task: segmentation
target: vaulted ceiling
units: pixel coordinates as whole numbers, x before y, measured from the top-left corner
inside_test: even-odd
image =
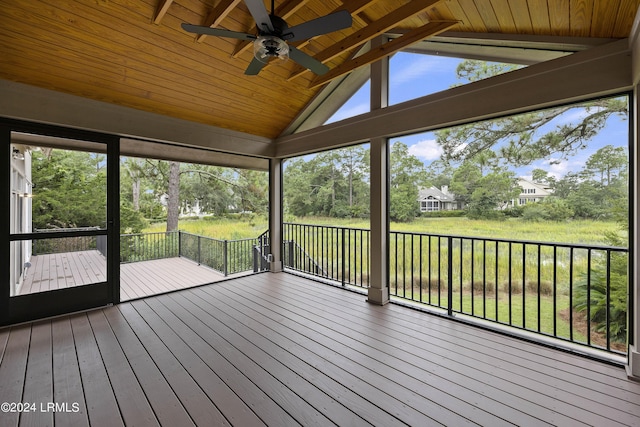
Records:
[[[332,70],[322,78],[301,69],[292,61],[271,63],[256,76],[245,76],[244,72],[253,55],[252,47],[241,41],[210,36],[197,37],[180,29],[182,23],[211,26],[244,32],[255,32],[253,19],[242,0],[5,0],[0,3],[0,78],[146,111],[271,138],[280,135],[328,80],[342,75],[383,55],[444,31],[566,37],[623,38],[629,35],[640,0],[281,0],[275,2],[275,12],[293,26],[341,9],[347,9],[353,16],[352,28],[320,36],[296,46],[328,65]],[[355,59],[354,54],[369,40],[382,33],[395,33],[403,35],[384,47]]]

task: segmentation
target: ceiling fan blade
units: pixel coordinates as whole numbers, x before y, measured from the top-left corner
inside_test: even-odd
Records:
[[[268,12],[264,4],[263,0],[245,0],[245,3],[255,21],[257,26],[260,31],[265,31],[272,32],[275,30]]]
[[[267,64],[263,62],[254,57],[245,71],[244,75],[257,75],[262,69],[262,68]]]
[[[255,40],[256,36],[254,35],[238,32],[217,28],[212,28],[204,26],[200,26],[183,23],[181,25],[184,30],[191,33],[200,34],[204,34],[216,36],[225,37],[243,40]]]
[[[316,36],[351,27],[352,25],[352,18],[350,13],[346,10],[342,10],[292,27],[291,26],[283,36],[284,39],[290,41],[305,40]],[[292,33],[292,37],[288,35]]]
[[[302,66],[310,70],[318,75],[323,75],[329,71],[329,67],[307,54],[299,50],[292,46],[289,46],[289,57],[296,62]]]

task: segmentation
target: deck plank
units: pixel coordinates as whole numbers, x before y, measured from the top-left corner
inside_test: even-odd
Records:
[[[265,425],[242,399],[240,394],[241,388],[232,389],[224,380],[225,371],[216,371],[184,341],[184,337],[176,332],[171,326],[173,322],[168,321],[167,317],[160,314],[145,301],[136,301],[131,303],[132,307],[145,321],[184,368],[227,420],[234,425],[258,426]]]
[[[221,379],[243,399],[262,421],[268,425],[298,425],[299,423],[287,412],[272,400],[271,395],[274,391],[270,388],[267,393],[258,387],[245,374],[247,373],[243,365],[240,370],[220,354],[214,346],[192,329],[200,322],[183,309],[172,302],[169,294],[162,298],[153,298],[148,301],[149,305],[163,318],[168,320],[173,329],[209,367],[219,375]]]
[[[32,329],[22,401],[34,405],[30,411],[23,412],[20,417],[20,426],[32,426],[36,427],[47,426],[53,426],[53,411],[49,411],[46,405],[53,402],[53,380],[51,322],[40,322],[34,324]]]
[[[89,422],[82,381],[80,374],[80,368],[70,321],[68,317],[63,317],[52,321],[52,345],[54,402],[66,403],[71,405],[71,411],[56,412],[54,416],[55,426],[60,427],[88,426]]]
[[[89,312],[87,315],[99,349],[123,419],[126,425],[133,425],[156,426],[160,424],[148,400],[146,395],[122,349],[102,310]]]
[[[184,426],[195,425],[180,401],[167,382],[165,378],[153,361],[151,357],[116,307],[111,307],[103,310],[105,316],[124,353],[124,354],[148,400],[160,424],[167,425]]]
[[[367,424],[362,418],[320,390],[298,370],[293,370],[291,364],[295,362],[292,356],[284,352],[273,355],[265,350],[263,345],[267,346],[269,342],[255,342],[256,337],[247,330],[242,330],[241,323],[225,319],[232,324],[226,324],[209,312],[213,307],[194,294],[202,294],[198,290],[174,295],[173,299],[200,319],[221,338],[230,344],[247,358],[255,363],[274,377],[279,379],[293,393],[294,405],[306,414],[313,416],[312,422],[326,422],[319,415],[321,410],[324,411],[324,415],[337,425],[362,425]],[[301,417],[297,419],[306,426],[310,421]],[[319,412],[314,413],[310,408],[313,408]],[[316,375],[320,375],[319,371]],[[299,403],[295,402],[299,399]]]
[[[191,291],[195,297],[201,298],[202,302],[193,301],[207,311],[221,317],[232,328],[237,331],[242,331],[242,335],[250,339],[263,350],[268,350],[273,357],[290,367],[325,394],[335,399],[369,423],[387,426],[405,424],[400,420],[411,415],[395,416],[388,410],[393,403],[380,405],[372,402],[378,394],[382,402],[397,399],[369,385],[348,367],[343,367],[345,358],[337,366],[324,347],[305,337],[294,333],[289,329],[266,317],[246,306],[239,305],[217,292],[216,296],[222,304],[217,304],[212,311],[211,297],[202,288]],[[426,417],[414,412],[413,416],[424,422]],[[411,412],[401,403],[396,404],[403,409],[396,412]]]
[[[172,353],[141,315],[130,304],[124,304],[119,307],[121,317],[126,320],[157,367],[168,384],[174,391],[196,425],[213,425],[226,426],[230,425],[212,401],[198,385],[182,364]],[[112,319],[114,313],[110,311],[108,318]]]
[[[0,402],[78,402],[78,413],[0,414],[0,425],[108,426],[129,425],[235,425],[239,426],[290,425],[446,425],[525,426],[640,425],[640,384],[626,379],[624,369],[392,304],[382,307],[366,303],[366,296],[291,275],[267,273],[245,277],[48,320],[0,329]]]
[[[125,426],[115,397],[113,386],[108,375],[92,329],[86,314],[79,314],[70,317],[73,336],[76,348],[86,405],[86,409],[90,424],[96,426],[104,425],[117,426]]]
[[[0,368],[0,402],[17,403],[22,402],[22,396],[24,389],[24,381],[27,368],[27,360],[29,352],[29,343],[31,339],[31,325],[27,324],[11,328]],[[2,414],[3,425],[10,426],[17,426],[20,416],[19,412],[7,412]]]
[[[434,353],[434,360],[454,359],[459,361],[458,366],[469,366],[477,377],[484,373],[486,378],[499,379],[508,382],[515,382],[514,378],[522,378],[521,382],[530,390],[534,391],[538,397],[537,404],[544,408],[543,401],[549,409],[555,407],[558,399],[570,405],[576,406],[585,413],[583,422],[599,419],[601,423],[610,424],[605,415],[613,410],[621,411],[618,418],[630,425],[640,424],[638,400],[631,402],[609,397],[596,382],[592,386],[592,391],[585,388],[580,389],[579,385],[589,380],[585,377],[574,378],[575,383],[554,380],[555,375],[550,376],[548,369],[545,374],[532,378],[531,372],[536,370],[529,365],[516,358],[504,358],[501,346],[495,347],[495,342],[483,343],[478,342],[467,354],[464,350],[469,341],[459,335],[447,336],[439,333],[435,339],[421,337],[427,342],[405,339],[412,336],[412,323],[404,323],[396,316],[391,316],[392,323],[379,323],[383,330],[391,329],[386,338],[397,342],[406,341],[398,347],[409,353],[420,354]],[[311,294],[292,287],[288,295],[292,296],[298,292],[301,298],[312,298],[314,305],[320,305],[316,292]],[[366,321],[368,316],[356,313],[352,318],[346,319],[346,323],[351,325]],[[485,331],[479,331],[493,336],[494,340],[501,339],[502,344],[515,340]],[[582,364],[587,362],[610,369],[608,365],[581,358],[577,358]],[[561,372],[564,366],[556,364],[552,370]],[[443,368],[456,372],[455,368],[446,364]],[[499,389],[510,390],[503,383]],[[623,369],[617,368],[617,374],[624,373]],[[475,335],[465,327],[470,337]],[[452,352],[459,354],[455,358],[451,357]],[[437,333],[445,328],[434,328]],[[331,312],[325,309],[324,313],[330,316]],[[387,313],[372,306],[371,309]],[[421,330],[415,337],[420,339]],[[338,315],[342,311],[338,311],[333,315]],[[560,395],[556,390],[563,390]],[[448,332],[454,328],[446,328]],[[488,356],[482,357],[483,352]],[[500,352],[494,349],[501,348]],[[297,288],[300,284],[295,282]]]
[[[31,333],[31,324],[24,324],[26,325],[17,326],[10,329],[5,351],[0,366],[0,402],[15,403],[21,403],[23,394]],[[17,412],[7,412],[2,414],[3,425],[10,426],[17,426],[19,421],[20,414]]]
[[[386,361],[383,355],[374,356],[371,348],[360,346],[348,336],[337,336],[331,329],[333,323],[344,323],[340,315],[317,325],[304,319],[304,310],[297,314],[292,310],[277,305],[260,307],[270,302],[267,295],[253,296],[260,291],[253,290],[246,298],[228,293],[229,297],[246,306],[244,310],[251,308],[274,320],[272,313],[276,313],[278,321],[292,335],[296,337],[296,342],[306,343],[337,367],[343,365],[348,372],[338,377],[347,378],[352,374],[357,378],[367,378],[367,382],[376,387],[373,391],[364,389],[361,393],[389,412],[399,417],[409,424],[416,425],[416,420],[406,418],[410,415],[410,407],[414,412],[423,411],[421,424],[430,422],[425,418],[431,414],[442,414],[437,421],[445,425],[462,425],[473,420],[484,425],[500,425],[505,422],[499,416],[520,416],[520,425],[534,425],[539,424],[539,420],[524,416],[519,412],[506,407],[500,410],[501,402],[491,407],[491,413],[485,412],[483,408],[470,405],[457,395],[465,391],[434,375],[417,382],[412,376],[417,367],[413,366],[407,368],[409,375],[399,369],[399,360]],[[461,409],[465,411],[466,417],[458,415],[455,411]],[[223,289],[216,288],[216,295],[223,293]],[[378,372],[371,371],[370,366],[376,366]],[[349,383],[349,387],[353,389],[356,385]],[[392,403],[398,398],[395,407]],[[441,383],[440,389],[436,386]],[[390,362],[392,366],[385,365]],[[313,346],[314,341],[318,346]]]
[[[419,312],[402,310],[394,314],[382,309],[383,315],[393,320],[389,327],[390,333],[397,337],[413,337],[427,340],[431,349],[442,348],[447,352],[465,350],[474,354],[474,358],[502,369],[506,366],[507,372],[525,376],[529,379],[538,381],[589,397],[590,391],[606,392],[605,400],[611,395],[612,406],[619,406],[622,400],[634,404],[628,408],[638,414],[640,396],[636,398],[625,393],[620,394],[618,389],[595,379],[594,376],[601,376],[605,372],[610,382],[612,374],[619,377],[618,383],[629,386],[623,369],[584,358],[579,358],[534,344],[512,339],[506,339],[500,335],[479,329],[471,331],[467,328],[460,328],[460,332],[452,333],[456,325],[448,328],[438,327],[449,322],[432,316],[426,317]],[[299,282],[292,283],[291,294],[296,293],[317,303],[324,301],[322,294],[330,298],[330,294],[325,294],[323,288],[315,288],[313,295],[309,295],[308,290],[300,290]],[[548,376],[548,370],[535,370],[542,364],[551,369],[558,370],[558,375]],[[368,319],[368,314],[356,307],[358,321]],[[342,300],[335,303],[345,308],[354,308],[348,301]],[[413,326],[417,318],[425,327],[418,330]],[[395,311],[396,306],[389,306],[390,311]]]
[[[427,384],[456,384],[460,387],[456,394],[470,401],[474,395],[481,395],[490,400],[485,405],[491,407],[493,412],[498,413],[501,404],[507,405],[511,408],[529,415],[533,424],[544,422],[550,423],[559,422],[564,424],[598,422],[605,425],[610,425],[608,419],[595,412],[591,412],[594,405],[586,405],[583,410],[575,415],[575,420],[568,415],[555,410],[558,396],[554,396],[554,390],[547,390],[548,394],[531,389],[508,376],[503,376],[500,369],[487,369],[475,360],[473,354],[468,355],[461,352],[454,358],[451,353],[435,354],[430,351],[429,344],[419,349],[416,342],[406,345],[397,337],[371,331],[370,325],[357,326],[358,318],[347,313],[327,313],[327,307],[317,308],[303,299],[292,301],[291,293],[286,293],[286,302],[281,289],[273,302],[288,307],[293,312],[292,319],[308,319],[306,326],[321,334],[323,330],[317,326],[334,318],[330,333],[331,337],[363,354],[374,355],[380,362]],[[268,293],[260,289],[262,285],[258,284],[253,292],[247,294],[246,298],[269,299]],[[435,378],[430,373],[435,370],[446,374],[446,379],[443,375]],[[382,332],[387,325],[383,325]]]

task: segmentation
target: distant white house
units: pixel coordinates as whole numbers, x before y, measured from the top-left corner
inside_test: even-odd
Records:
[[[419,190],[418,200],[420,205],[420,212],[428,212],[452,210],[460,209],[453,194],[449,193],[447,186],[443,186],[441,190],[433,186],[429,188],[423,188]]]
[[[533,182],[519,177],[517,184],[522,190],[517,199],[512,200],[510,204],[512,206],[522,206],[528,203],[534,203],[542,201],[545,198],[553,194],[552,188],[546,184]]]

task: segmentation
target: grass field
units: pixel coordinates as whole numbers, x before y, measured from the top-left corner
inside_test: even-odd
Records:
[[[392,231],[400,231],[437,234],[448,234],[466,236],[550,242],[596,244],[606,244],[605,235],[609,232],[619,232],[619,226],[614,222],[579,220],[564,222],[549,222],[545,223],[529,222],[514,218],[503,221],[472,220],[462,217],[456,218],[420,218],[408,223],[391,223],[390,227]],[[252,216],[239,217],[233,218],[218,218],[187,220],[181,219],[179,226],[181,230],[210,237],[229,240],[256,237],[268,228],[267,218]],[[369,228],[369,220],[361,220],[313,217],[304,218],[287,218],[287,222],[343,227]],[[153,232],[164,231],[165,223],[160,223],[149,226],[144,232]]]

